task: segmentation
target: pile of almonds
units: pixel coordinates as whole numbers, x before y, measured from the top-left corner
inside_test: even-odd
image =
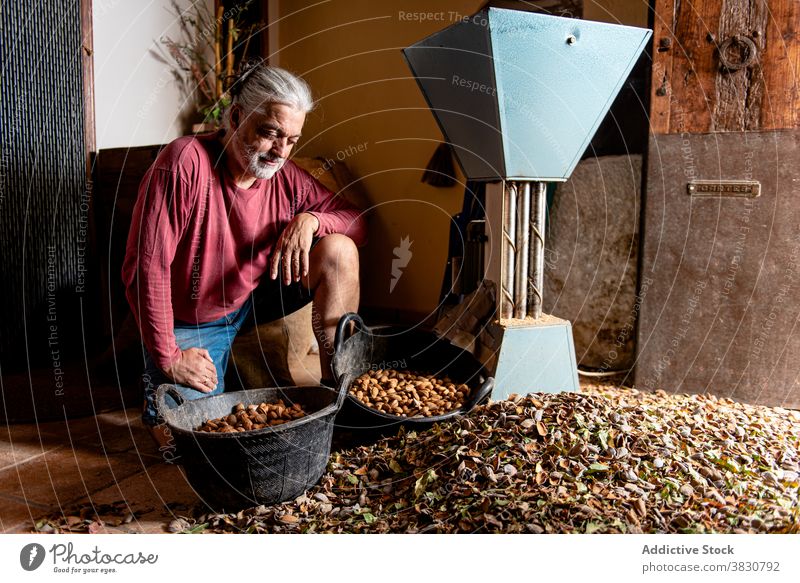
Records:
[[[271,404],[263,402],[257,405],[250,404],[246,406],[241,402],[233,407],[231,414],[212,420],[208,420],[196,429],[198,431],[224,433],[241,432],[260,429],[270,426],[276,426],[303,417],[306,413],[298,402],[288,407],[281,399]]]
[[[440,380],[433,375],[420,374],[405,370],[385,369],[369,371],[356,378],[348,392],[366,406],[386,414],[402,417],[429,417],[441,415],[461,407],[471,391],[467,385],[454,383],[448,376]]]

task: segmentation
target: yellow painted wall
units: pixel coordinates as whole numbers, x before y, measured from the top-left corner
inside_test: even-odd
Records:
[[[647,26],[647,22],[648,0],[585,0],[583,10],[583,18],[587,20],[606,22],[616,24],[645,27]]]
[[[401,54],[400,50],[476,11],[484,4],[481,0],[426,1],[310,0],[273,0],[268,5],[278,11],[277,49],[272,62],[303,76],[310,84],[320,105],[307,119],[304,134],[295,155],[342,157],[353,175],[361,180],[371,204],[366,211],[370,225],[370,242],[362,254],[362,304],[424,316],[436,310],[446,258],[450,216],[461,210],[464,182],[450,188],[435,188],[419,182],[425,167],[442,136]],[[411,238],[413,255],[391,294],[390,287],[393,250],[405,236]],[[607,20],[605,10],[598,10],[598,20]],[[617,6],[613,0],[605,0],[599,4]]]
[[[362,304],[426,315],[436,308],[446,259],[449,217],[460,210],[464,185],[443,189],[420,183],[423,170],[442,136],[399,50],[452,23],[450,10],[467,16],[479,8],[481,1],[447,2],[447,8],[432,8],[430,1],[381,2],[361,0],[336,0],[319,5],[318,0],[279,1],[280,16],[278,64],[306,78],[320,103],[308,119],[297,155],[334,157],[339,152],[354,176],[361,178],[371,204],[367,212],[370,225],[370,242],[362,254]],[[393,291],[389,293],[393,251],[403,237],[410,237],[412,257]],[[430,11],[434,20],[410,20]]]

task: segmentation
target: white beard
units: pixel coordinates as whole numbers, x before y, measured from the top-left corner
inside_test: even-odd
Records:
[[[239,141],[239,149],[248,172],[257,178],[263,180],[267,180],[273,177],[282,167],[285,163],[287,159],[276,157],[268,152],[259,152],[252,146]],[[268,162],[277,162],[275,165]]]

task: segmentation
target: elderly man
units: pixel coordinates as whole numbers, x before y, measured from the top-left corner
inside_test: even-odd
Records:
[[[186,400],[221,393],[232,341],[240,329],[256,320],[270,322],[313,301],[313,327],[320,346],[330,346],[339,317],[358,308],[359,294],[357,246],[365,242],[365,228],[359,212],[287,158],[300,137],[306,114],[314,107],[308,84],[287,71],[257,62],[245,70],[231,89],[232,102],[226,111],[223,129],[218,134],[177,138],[162,151],[142,180],[130,230],[123,269],[126,294],[141,331],[145,352],[143,423],[153,428],[159,424],[153,396],[159,384],[174,383]],[[332,383],[329,351],[320,348],[322,383]],[[155,429],[153,435],[163,445],[163,429]]]

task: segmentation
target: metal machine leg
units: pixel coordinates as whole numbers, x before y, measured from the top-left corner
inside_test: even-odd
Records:
[[[529,182],[522,182],[518,184],[517,193],[518,198],[517,209],[516,254],[514,288],[515,295],[514,318],[521,319],[525,318],[527,312],[528,298],[529,249],[529,229],[527,225],[530,221],[530,205],[531,191]]]
[[[527,307],[527,314],[536,320],[542,316],[542,298],[544,274],[544,246],[546,199],[546,183],[536,181],[533,185],[534,193],[533,210],[529,224],[531,237],[529,265],[530,269],[529,288]]]
[[[518,186],[516,182],[506,182],[504,190],[503,221],[502,227],[505,262],[502,278],[500,305],[500,318],[507,319],[514,317],[516,303],[515,292],[515,275],[517,215],[516,209]],[[520,225],[524,228],[524,224]]]

